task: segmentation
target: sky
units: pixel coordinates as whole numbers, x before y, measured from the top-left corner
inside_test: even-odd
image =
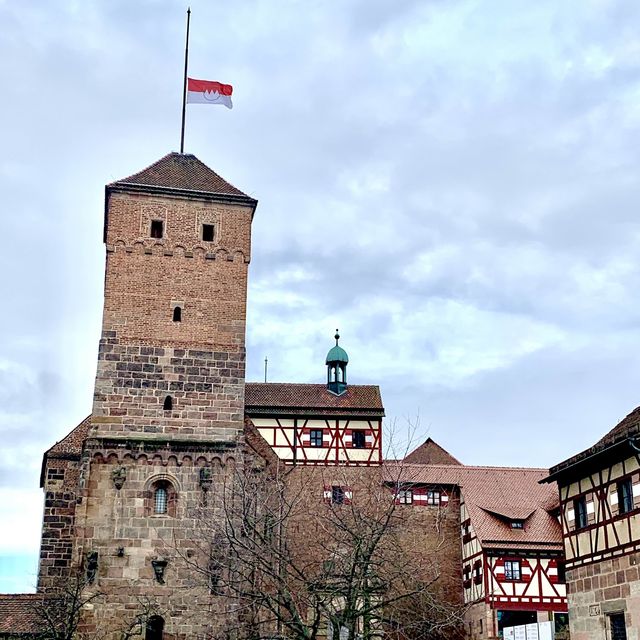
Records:
[[[415,445],[430,436],[466,464],[548,467],[590,446],[640,403],[640,288],[638,204],[640,200],[640,3],[623,0],[304,0],[241,0],[217,3],[193,0],[189,75],[234,85],[234,108],[188,106],[185,148],[259,202],[254,221],[247,318],[248,380],[262,380],[264,357],[269,357],[269,381],[324,382],[324,359],[337,326],[350,357],[348,381],[381,386],[389,430],[401,441],[411,431]],[[42,453],[90,413],[101,317],[104,258],[102,239],[104,185],[142,169],[179,146],[186,4],[165,0],[0,0],[0,210],[3,246],[0,255],[0,592],[32,591],[35,585],[42,505],[39,477]]]

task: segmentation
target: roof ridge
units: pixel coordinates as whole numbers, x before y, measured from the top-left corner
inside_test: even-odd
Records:
[[[401,461],[389,460],[385,462],[397,463],[403,466],[424,468],[424,467],[440,469],[448,469],[455,468],[461,470],[492,470],[515,471],[541,471],[547,473],[548,469],[544,467],[507,467],[487,465],[468,465],[464,464],[456,465],[434,464],[416,463],[408,463]]]

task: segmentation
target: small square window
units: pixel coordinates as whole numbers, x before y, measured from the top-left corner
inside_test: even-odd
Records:
[[[206,242],[213,242],[214,238],[214,233],[215,229],[213,224],[202,224],[202,240]]]
[[[440,492],[438,491],[428,491],[427,494],[427,504],[432,506],[436,506],[440,504]]]
[[[151,237],[159,239],[163,238],[163,220],[151,220],[151,229],[150,233]]]
[[[345,494],[343,487],[339,486],[332,486],[331,500],[332,504],[344,504]]]
[[[315,447],[323,447],[323,429],[314,429],[310,431],[310,446]]]
[[[364,431],[352,431],[352,448],[366,448],[366,435]]]
[[[413,504],[413,491],[409,489],[406,490],[402,490],[398,491],[398,502],[401,504]]]

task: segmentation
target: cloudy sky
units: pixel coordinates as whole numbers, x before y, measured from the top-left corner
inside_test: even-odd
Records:
[[[186,149],[260,202],[254,223],[247,334],[249,379],[260,380],[267,355],[271,381],[322,382],[325,356],[337,326],[350,357],[349,381],[380,384],[389,418],[401,435],[419,417],[418,440],[429,435],[467,464],[548,466],[590,445],[640,402],[639,196],[640,140],[640,3],[608,0],[337,0],[208,2],[193,0],[190,75],[234,84],[234,110],[193,105],[188,111]],[[104,184],[139,170],[179,146],[185,4],[167,1],[70,1],[0,0],[0,134],[1,296],[0,333],[0,591],[30,590],[34,587],[42,505],[38,481],[42,452],[89,413],[101,316],[104,252],[101,240]]]

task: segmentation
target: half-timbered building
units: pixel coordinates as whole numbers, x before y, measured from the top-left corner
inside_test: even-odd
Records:
[[[640,628],[640,436],[640,408],[639,406],[592,447],[552,467],[545,482],[557,482],[566,559],[571,635],[574,640],[638,640]]]
[[[558,502],[555,492],[538,483],[547,474],[545,469],[533,469],[465,466],[453,463],[442,465],[423,465],[404,462],[390,466],[388,479],[398,483],[398,501],[416,508],[426,504],[446,506],[450,496],[459,495],[462,557],[462,588],[468,608],[466,616],[467,637],[473,639],[502,637],[503,627],[554,620],[558,629],[567,625],[567,604],[564,580],[561,526],[558,521]]]
[[[347,385],[346,372],[348,357],[345,351],[338,344],[339,336],[336,332],[336,344],[329,352],[326,359],[327,374],[327,384],[259,383],[245,383],[245,413],[282,462],[293,465],[380,465],[382,461],[382,419],[385,414],[378,385]]]

